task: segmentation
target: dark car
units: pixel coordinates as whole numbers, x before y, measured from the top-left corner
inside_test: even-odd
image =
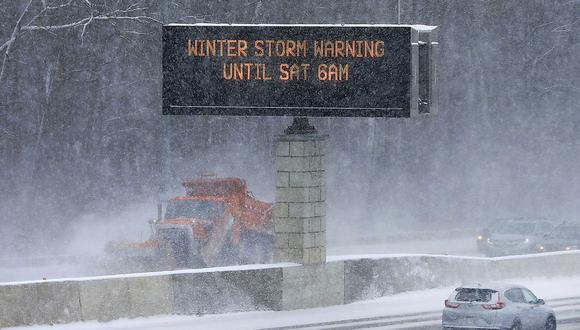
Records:
[[[485,254],[491,257],[509,255],[535,253],[538,245],[545,236],[553,231],[554,225],[545,220],[531,220],[523,219],[521,220],[510,220],[497,225],[492,231],[486,243]]]
[[[537,246],[537,251],[540,252],[561,251],[565,251],[576,250],[580,249],[580,224],[562,224],[557,227],[549,234],[542,238]]]
[[[487,247],[487,240],[490,236],[491,235],[490,231],[487,227],[479,230],[477,235],[476,237],[476,241],[477,251],[480,252],[485,252]]]
[[[479,228],[476,235],[476,243],[477,251],[483,253],[486,251],[488,238],[491,236],[493,229],[498,227],[498,224],[514,219],[501,218],[499,219],[495,219],[488,222],[487,226]]]

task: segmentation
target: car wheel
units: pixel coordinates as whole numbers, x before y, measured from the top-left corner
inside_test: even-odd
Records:
[[[545,325],[545,329],[548,330],[556,330],[556,326],[557,327],[555,318],[552,316],[550,316],[547,320]]]
[[[510,329],[511,330],[522,330],[521,323],[518,321],[514,322],[514,323]]]

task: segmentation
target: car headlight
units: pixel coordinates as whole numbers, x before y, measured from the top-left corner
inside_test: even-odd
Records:
[[[530,239],[529,238],[525,238],[524,242],[527,243],[529,243]]]
[[[483,236],[482,235],[478,235],[477,238],[477,240],[482,240],[483,238]]]
[[[567,251],[573,250],[577,250],[578,248],[578,246],[568,246],[564,249]]]
[[[546,248],[542,245],[538,245],[537,249],[540,251],[544,251],[545,249]]]

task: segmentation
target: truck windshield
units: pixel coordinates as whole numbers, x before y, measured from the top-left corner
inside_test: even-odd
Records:
[[[225,208],[223,202],[215,201],[184,200],[173,200],[168,203],[165,215],[165,219],[188,218],[193,218],[211,220],[223,214]]]

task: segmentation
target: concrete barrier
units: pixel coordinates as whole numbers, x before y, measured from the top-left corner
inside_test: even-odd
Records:
[[[322,264],[283,268],[282,295],[282,300],[281,309],[286,310],[299,309],[344,304],[344,262],[339,261]]]
[[[166,314],[185,314],[192,315],[259,310],[286,310],[344,304],[408,291],[458,285],[463,282],[498,280],[513,278],[567,276],[580,275],[580,251],[521,256],[493,258],[461,257],[429,255],[388,255],[365,257],[352,257],[328,258],[328,263],[315,265],[282,264],[245,266],[137,274],[122,276],[104,276],[91,278],[0,284],[0,328],[36,324],[51,324],[90,320],[108,320]]]
[[[139,277],[128,280],[128,288],[130,304],[130,317],[139,317],[163,314],[172,314],[174,310],[174,290],[172,276],[168,275],[151,277]]]
[[[407,291],[426,289],[455,285],[472,282],[497,281],[515,278],[549,277],[560,276],[580,276],[580,251],[573,252],[560,252],[532,255],[503,257],[499,258],[488,258],[424,255],[378,256],[371,258],[340,258],[344,261],[345,291],[345,303],[375,298]]]
[[[345,303],[375,298],[407,291],[426,289],[442,286],[454,285],[456,283],[490,278],[492,260],[484,258],[460,258],[440,256],[420,255],[409,255],[411,256],[387,257],[378,257],[374,259],[359,259],[345,260]]]
[[[172,276],[174,300],[174,314],[213,314],[217,313],[280,309],[282,293],[282,267],[265,269],[199,273],[185,274],[176,274]]]
[[[494,270],[496,276],[504,278],[535,277],[541,276],[544,277],[565,276],[580,275],[580,251],[570,251],[568,252],[558,252],[520,256],[514,256],[494,258]]]
[[[79,298],[79,283],[61,282],[53,283],[34,283],[22,285],[10,285],[0,286],[0,328],[15,326],[35,324],[44,324],[65,323],[77,321],[81,320],[81,310]]]
[[[93,320],[106,321],[120,318],[148,316],[163,314],[172,314],[174,310],[173,305],[173,290],[171,276],[167,275],[155,276],[123,278],[107,278],[76,282],[80,287],[79,297],[81,309],[81,320]]]

